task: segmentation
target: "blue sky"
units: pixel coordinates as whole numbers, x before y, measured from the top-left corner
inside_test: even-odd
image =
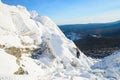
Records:
[[[25,6],[29,11],[31,10],[35,10],[41,15],[45,15],[49,17],[55,22],[58,24],[71,24],[88,23],[94,23],[105,22],[109,22],[113,21],[120,20],[120,0],[3,0],[1,1],[10,5],[19,5],[17,4]]]

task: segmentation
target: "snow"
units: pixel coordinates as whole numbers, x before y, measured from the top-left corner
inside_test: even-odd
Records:
[[[21,46],[19,37],[17,35],[13,35],[9,34],[11,35],[0,35],[0,43],[1,45],[5,45],[7,47],[13,46],[18,47],[16,46]]]
[[[27,45],[27,43],[30,44],[34,44],[34,40],[28,36],[20,36],[22,42],[26,43]]]
[[[30,14],[25,7],[18,5],[20,6],[11,6],[1,3],[0,4],[0,46],[5,45],[4,47],[0,47],[0,62],[1,60],[0,69],[0,80],[108,80],[114,78],[118,79],[119,80],[119,61],[120,63],[119,56],[119,52],[104,59],[100,60],[94,60],[84,55],[81,51],[77,49],[76,45],[70,40],[65,37],[65,36],[55,23],[50,19],[46,16],[41,16],[39,15],[35,12],[34,11]],[[23,53],[19,59],[20,60],[20,64],[18,65],[16,62],[17,58],[12,55],[11,55],[4,50],[7,48],[13,47],[20,48],[21,51],[21,48],[27,48],[28,50],[32,47],[31,46],[40,50],[40,52],[34,52]],[[15,75],[14,72],[18,70],[19,67],[22,67],[23,69],[26,73],[22,75]],[[79,58],[76,58],[76,53],[79,52],[80,54]],[[112,62],[112,63],[109,62],[113,61]],[[107,64],[110,63],[109,65]],[[113,74],[110,73],[112,72]]]
[[[17,72],[18,66],[16,63],[16,58],[14,56],[7,54],[4,50],[0,49],[0,62],[1,60],[0,67],[0,75],[4,75],[8,74],[13,75],[13,74],[16,70]]]
[[[103,72],[98,71],[103,74],[103,76],[111,80],[114,79],[112,80],[116,79],[114,80],[119,80],[120,78],[120,70],[119,72],[120,68],[120,57],[119,59],[120,55],[120,51],[115,51],[117,52],[113,52],[115,53],[103,59],[92,66],[92,67],[94,70],[98,69],[99,71],[99,69]]]
[[[38,14],[35,10],[31,10],[33,11],[30,11],[31,17],[31,18],[35,19],[34,18],[38,16]]]
[[[28,74],[30,76],[32,76],[36,78],[43,77],[47,76],[47,79],[51,78],[51,79],[56,76],[57,77],[58,75],[62,77],[62,76],[67,77],[67,75],[71,76],[71,74],[72,72],[76,72],[73,65],[71,64],[77,65],[77,67],[82,66],[84,66],[84,68],[87,64],[87,68],[89,68],[88,66],[89,58],[84,60],[88,61],[83,64],[83,62],[76,58],[76,47],[74,43],[65,37],[65,36],[62,32],[52,20],[45,16],[41,16],[37,15],[34,11],[30,14],[26,9],[25,7],[18,5],[20,6],[11,6],[4,4],[3,3],[1,7],[0,5],[0,11],[1,9],[0,15],[1,19],[0,20],[0,32],[1,30],[0,37],[0,44],[5,46],[3,49],[10,47],[12,47],[23,48],[27,46],[22,44],[29,44],[29,46],[31,46],[33,45],[37,47],[42,47],[40,48],[44,50],[43,51],[41,55],[37,55],[37,59],[36,57],[35,59],[30,57],[30,54],[27,55],[23,54],[20,59],[20,65],[16,65],[23,68]],[[11,73],[7,74],[9,78],[9,75],[13,74],[15,70]],[[85,55],[82,52],[81,51],[81,57]],[[65,74],[67,71],[70,71],[69,73],[70,74]],[[0,53],[5,53],[3,52],[2,52]],[[13,65],[12,65],[10,66],[15,66]],[[69,70],[73,69],[71,71]],[[42,45],[44,46],[39,46]],[[1,67],[0,69],[1,71]]]

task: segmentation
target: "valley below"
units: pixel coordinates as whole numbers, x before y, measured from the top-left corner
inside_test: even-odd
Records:
[[[84,54],[93,58],[103,58],[110,55],[116,51],[120,49],[120,38],[112,38],[108,37],[102,38],[98,38],[88,37],[90,38],[82,39],[74,41],[76,45],[77,45],[79,49],[81,49],[82,52],[84,52]]]
[[[120,50],[120,31],[119,33],[120,29],[120,21],[115,21],[117,22],[106,23],[102,23],[96,24],[98,23],[92,24],[79,24],[67,25],[63,25],[59,26],[62,31],[63,31],[67,38],[71,39],[84,54],[90,57],[95,58],[103,58],[110,55],[117,50]]]

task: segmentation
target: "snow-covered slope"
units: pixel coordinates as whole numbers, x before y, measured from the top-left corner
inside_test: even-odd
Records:
[[[28,12],[25,7],[18,5],[20,6],[11,6],[4,4],[0,2],[0,80],[119,80],[119,53],[110,56],[102,60],[96,60],[96,61],[90,58],[89,58],[82,53],[71,40],[67,39],[65,36],[57,26],[54,22],[51,21],[48,17],[39,15],[34,11]]]
[[[99,70],[101,72],[97,75],[101,75],[109,80],[120,80],[120,51],[115,51],[117,52],[113,52],[115,53],[110,56],[106,57],[93,65],[92,67],[93,71],[95,71]]]
[[[20,6],[11,6],[1,3],[0,4],[0,62],[1,60],[0,69],[0,79],[4,80],[5,79],[14,79],[18,80],[19,77],[22,77],[19,79],[24,80],[25,80],[26,76],[25,75],[32,77],[31,80],[36,79],[36,80],[41,79],[41,80],[46,79],[48,80],[53,79],[72,79],[75,75],[79,75],[81,74],[77,74],[81,72],[87,74],[88,72],[86,71],[90,70],[91,61],[80,51],[77,48],[73,42],[65,37],[65,36],[57,26],[54,22],[52,22],[49,18],[45,16],[40,16],[33,13],[35,12],[31,12],[31,14],[27,11],[25,7],[18,5]],[[79,78],[83,78],[87,79],[86,76],[78,76],[80,77],[76,77],[76,79]],[[78,52],[80,54],[79,59],[75,57]],[[15,76],[19,74],[22,74],[22,76]]]
[[[19,67],[16,63],[16,58],[13,56],[8,54],[3,50],[0,49],[0,62],[1,60],[0,69],[0,75],[12,74],[11,75],[13,74],[13,71],[17,71],[18,67]],[[11,65],[13,66],[10,66]]]

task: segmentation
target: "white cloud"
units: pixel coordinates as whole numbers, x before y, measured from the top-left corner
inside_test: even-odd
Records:
[[[111,11],[100,14],[92,16],[88,16],[79,18],[79,17],[73,19],[61,21],[60,23],[57,24],[78,24],[91,23],[102,23],[111,22],[115,21],[120,20],[120,10],[113,10],[115,11]]]
[[[116,11],[114,12],[109,12],[102,14],[101,14],[94,16],[86,17],[76,23],[102,23],[111,22],[115,21],[120,20],[120,11]]]

